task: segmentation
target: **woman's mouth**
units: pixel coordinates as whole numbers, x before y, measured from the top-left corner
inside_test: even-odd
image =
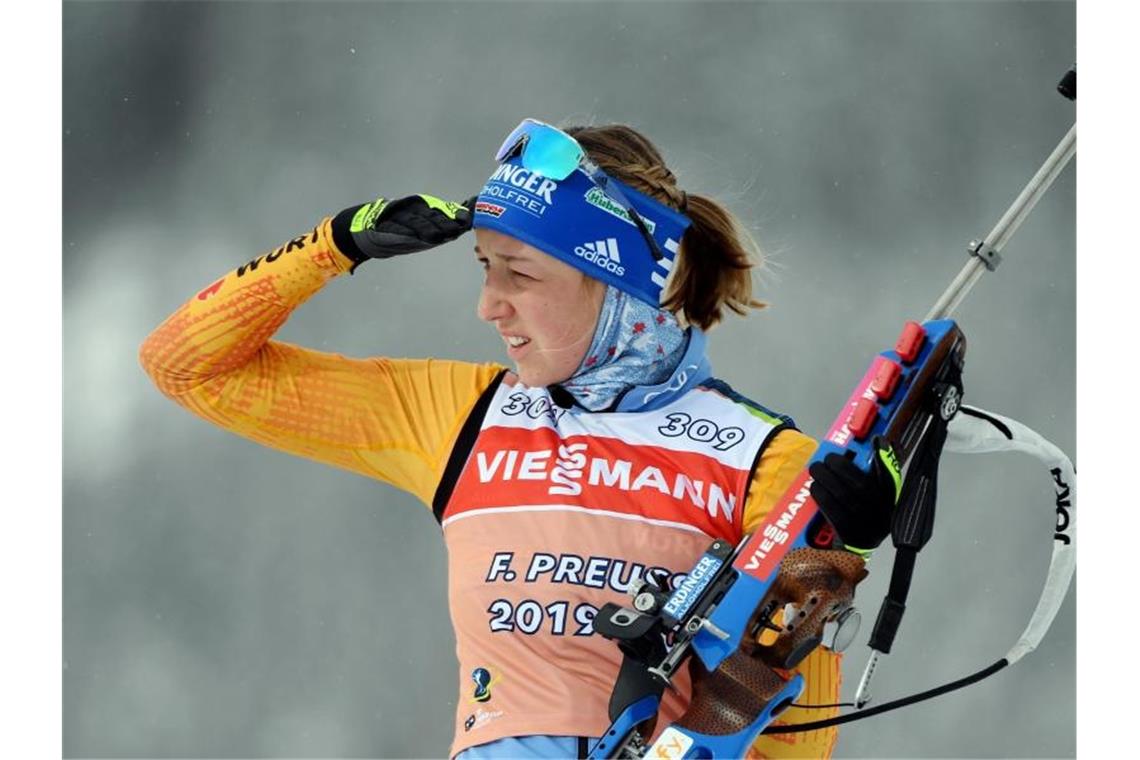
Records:
[[[508,354],[512,359],[516,359],[526,352],[527,348],[530,344],[530,339],[522,336],[504,335],[503,338],[508,347]]]

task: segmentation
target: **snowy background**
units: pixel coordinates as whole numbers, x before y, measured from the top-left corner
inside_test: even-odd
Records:
[[[444,594],[445,555],[434,520],[413,498],[381,484],[265,449],[202,423],[160,396],[136,364],[144,336],[187,297],[229,270],[354,202],[421,191],[460,200],[480,188],[501,138],[525,115],[560,123],[625,121],[657,142],[686,190],[718,196],[749,224],[771,257],[757,294],[773,307],[714,330],[709,348],[716,372],[748,396],[792,415],[808,434],[822,434],[872,354],[891,345],[904,319],[920,319],[965,261],[965,244],[988,231],[1071,124],[1075,109],[1053,89],[1076,55],[1072,2],[623,3],[92,3],[64,4],[64,751],[67,756],[444,756],[450,743],[457,674]],[[1051,549],[1053,491],[1032,462],[1008,456],[944,460],[938,530],[920,559],[906,622],[875,684],[880,701],[960,677],[1001,657],[1022,630],[1038,594]],[[966,400],[1025,422],[1075,456],[1075,174],[1068,169],[1007,247],[1003,268],[983,279],[957,315],[968,337]],[[1075,752],[1075,626],[1072,594],[1042,646],[1023,663],[965,691],[841,729],[836,757],[1072,757]],[[369,265],[318,294],[280,332],[283,340],[342,353],[506,361],[499,339],[473,316],[480,276],[466,237],[430,255]],[[866,617],[873,617],[889,576],[890,552],[882,552],[858,595]],[[869,620],[844,664],[848,699],[864,664]]]

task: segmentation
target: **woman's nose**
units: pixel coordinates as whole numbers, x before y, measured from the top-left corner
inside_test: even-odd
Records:
[[[508,302],[497,289],[490,285],[485,283],[482,288],[477,307],[477,316],[485,322],[493,322],[510,316],[511,307]]]

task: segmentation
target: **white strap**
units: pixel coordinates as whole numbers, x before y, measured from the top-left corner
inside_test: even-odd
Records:
[[[1076,556],[1075,494],[1076,488],[1075,470],[1069,458],[1056,446],[1031,429],[1012,419],[974,407],[963,407],[949,424],[945,450],[960,453],[976,454],[1009,451],[1019,451],[1035,458],[1044,464],[1056,498],[1048,505],[1055,527],[1053,552],[1043,591],[1026,629],[1005,658],[1011,665],[1036,648],[1054,619],[1063,601],[1075,570]]]

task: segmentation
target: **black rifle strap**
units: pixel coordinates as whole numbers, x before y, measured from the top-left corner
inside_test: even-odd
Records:
[[[917,555],[930,539],[933,533],[939,464],[948,429],[949,420],[944,418],[936,408],[911,463],[892,522],[892,540],[896,550],[889,588],[880,608],[869,643],[871,648],[885,654],[889,653],[903,616],[913,576]],[[957,383],[946,383],[942,388],[959,387]]]

